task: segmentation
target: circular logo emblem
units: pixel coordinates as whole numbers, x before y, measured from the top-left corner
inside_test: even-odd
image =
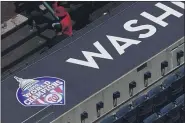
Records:
[[[45,101],[51,104],[54,103],[58,103],[62,100],[62,96],[60,94],[56,93],[50,93],[52,94],[48,94],[45,98]]]
[[[54,77],[40,77],[32,79],[24,79],[16,77],[14,77],[19,83],[19,87],[17,90],[16,95],[17,99],[22,105],[27,106],[39,106],[56,105],[65,105],[65,81],[62,79]]]

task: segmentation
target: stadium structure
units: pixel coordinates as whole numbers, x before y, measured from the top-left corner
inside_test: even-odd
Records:
[[[185,103],[184,99],[185,95],[185,83],[184,52],[184,2],[126,2],[122,2],[113,9],[109,11],[80,30],[76,31],[73,36],[65,39],[54,46],[32,63],[28,64],[17,71],[11,73],[5,72],[1,85],[2,95],[2,123],[185,123]],[[29,79],[45,76],[50,76],[60,78],[65,80],[66,90],[66,100],[65,105],[50,105],[46,107],[26,107],[21,105],[17,100],[15,94],[19,83],[15,81],[14,76]]]

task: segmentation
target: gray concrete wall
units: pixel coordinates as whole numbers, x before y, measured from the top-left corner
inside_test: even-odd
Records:
[[[138,72],[137,70],[138,66],[129,72],[113,82],[109,85],[93,95],[70,110],[62,115],[52,122],[53,123],[81,123],[80,114],[85,111],[88,113],[88,117],[85,121],[85,123],[97,122],[97,123],[103,118],[116,112],[120,106],[126,103],[129,103],[139,95],[145,93],[154,86],[161,83],[163,79],[159,81],[156,81],[164,77],[161,74],[161,62],[165,60],[168,61],[168,67],[165,71],[166,75],[167,74],[177,68],[176,54],[179,50],[183,50],[184,52],[184,37],[178,40],[178,41],[154,56],[145,62],[146,63],[147,61],[147,67]],[[104,107],[101,111],[101,117],[97,118],[96,105],[99,101],[103,101],[104,103]],[[152,77],[148,80],[148,87],[144,87],[144,74],[146,71],[150,71],[152,73]],[[117,107],[113,107],[113,100],[112,96],[115,91],[119,91],[121,96],[120,97],[117,101]],[[134,88],[132,97],[130,97],[129,92],[129,83],[133,81],[135,81],[137,84],[136,88]],[[181,64],[185,63],[184,62],[184,58],[181,59]]]

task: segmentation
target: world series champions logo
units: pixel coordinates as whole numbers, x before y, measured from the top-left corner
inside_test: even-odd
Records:
[[[19,88],[17,89],[16,96],[17,100],[24,106],[39,106],[58,105],[65,105],[65,81],[62,79],[54,77],[50,77],[46,76],[47,77],[40,77],[32,79],[23,79],[16,76],[14,76],[15,79],[18,83],[19,81]]]

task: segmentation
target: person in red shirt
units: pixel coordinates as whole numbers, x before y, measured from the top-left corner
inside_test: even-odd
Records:
[[[58,18],[59,16],[60,22],[56,23],[53,23],[52,25],[56,30],[58,32],[57,35],[63,35],[72,36],[72,23],[71,18],[69,14],[65,9],[65,8],[59,5],[58,6],[58,2],[56,2],[53,4],[53,8],[55,12],[55,14]]]

